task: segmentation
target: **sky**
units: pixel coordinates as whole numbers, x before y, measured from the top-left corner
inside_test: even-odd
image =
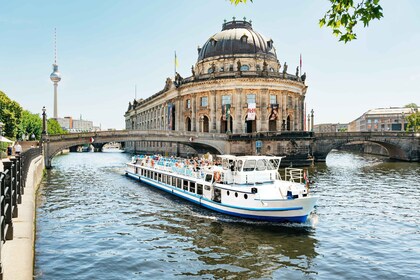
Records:
[[[164,88],[166,78],[174,76],[174,50],[179,60],[178,72],[184,77],[191,76],[191,66],[197,62],[197,47],[202,45],[213,35],[221,30],[224,19],[230,20],[234,17],[251,19],[254,30],[273,40],[278,59],[283,66],[286,61],[293,74],[302,53],[302,72],[306,72],[308,89],[306,96],[307,111],[314,109],[315,123],[348,123],[370,109],[402,106],[413,102],[420,105],[420,18],[417,13],[420,9],[420,0],[380,0],[385,18],[371,23],[368,28],[356,28],[358,39],[346,44],[339,42],[329,29],[319,27],[318,22],[329,8],[328,0],[255,0],[244,5],[234,6],[227,0],[196,1],[178,0],[143,1],[129,0],[15,1],[0,0],[0,89],[26,109],[34,113],[40,113],[43,106],[47,108],[48,117],[53,115],[53,85],[49,78],[54,60],[54,27],[57,31],[58,65],[63,78],[58,87],[58,117],[70,116],[90,120],[103,129],[123,129],[125,125],[124,114],[128,107],[128,102],[134,99],[137,84],[137,98],[146,98]]]

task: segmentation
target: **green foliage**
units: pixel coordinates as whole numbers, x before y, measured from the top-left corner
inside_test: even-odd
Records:
[[[403,107],[408,108],[417,109],[418,107],[419,106],[415,103],[410,103],[406,105]]]
[[[406,131],[409,131],[420,132],[420,112],[416,112],[406,117],[407,127],[406,126]]]
[[[18,137],[20,139],[21,139],[23,134],[27,136],[29,136],[29,140],[34,140],[30,138],[33,133],[35,135],[35,139],[39,140],[41,135],[42,129],[42,121],[41,117],[37,114],[34,114],[26,110],[25,109],[22,113],[22,121],[19,126]]]
[[[17,102],[10,99],[4,92],[0,91],[0,121],[4,124],[3,128],[3,132],[5,136],[11,139],[16,139],[16,135],[18,130],[18,126],[21,122],[22,118],[22,107]]]
[[[59,124],[55,119],[48,119],[47,124],[47,133],[50,135],[66,134],[67,132],[63,130],[61,126]]]
[[[383,18],[382,8],[379,4],[379,0],[359,0],[356,4],[354,0],[329,0],[331,3],[331,9],[325,13],[324,17],[319,20],[320,27],[326,26],[332,29],[332,34],[339,38],[339,41],[344,41],[344,43],[357,39],[356,34],[354,31],[355,26],[361,21],[366,28],[372,20]],[[241,3],[245,4],[248,0],[230,0],[231,4],[237,5]]]
[[[363,23],[364,27],[367,27],[372,20],[383,18],[382,8],[379,4],[379,0],[364,0],[356,4],[355,4],[353,0],[329,0],[331,3],[331,9],[327,11],[323,18],[318,21],[321,28],[325,25],[333,30],[333,34],[338,37],[339,36],[339,41],[343,41],[346,43],[357,38],[354,29],[359,22]]]
[[[246,0],[230,0],[231,4],[239,5],[237,4],[241,3],[245,3],[248,1]],[[253,2],[253,0],[250,0],[250,2]]]
[[[17,122],[15,117],[13,113],[8,109],[3,109],[1,115],[1,120],[3,123],[3,129],[2,129],[4,136],[11,139],[15,139],[17,131]]]

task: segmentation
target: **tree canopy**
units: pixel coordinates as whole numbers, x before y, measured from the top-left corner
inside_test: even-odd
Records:
[[[331,7],[319,21],[320,27],[326,26],[332,29],[334,35],[339,37],[339,41],[343,41],[345,43],[357,39],[354,29],[359,22],[363,23],[363,27],[367,27],[371,21],[376,19],[379,20],[383,17],[382,8],[379,4],[379,0],[329,0],[331,4]],[[238,5],[240,3],[246,3],[248,0],[230,0],[232,4]],[[253,3],[253,0],[249,1]]]
[[[27,110],[22,111],[22,121],[19,127],[18,135],[18,139],[22,139],[23,135],[24,135],[28,136],[30,140],[39,140],[41,135],[42,129],[42,121],[41,117],[37,114],[33,114]],[[33,134],[35,137],[35,139],[30,138]]]
[[[4,92],[0,91],[0,121],[3,122],[3,132],[5,136],[12,139],[16,139],[17,134],[18,130],[18,126],[20,125],[22,118],[22,107],[17,102],[10,99]]]
[[[57,121],[57,120],[50,118],[47,122],[47,133],[50,135],[64,134],[67,133],[60,125]]]

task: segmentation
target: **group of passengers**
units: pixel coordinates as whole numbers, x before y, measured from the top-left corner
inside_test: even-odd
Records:
[[[217,166],[223,165],[221,159],[216,159],[208,158],[205,154],[202,158],[196,157],[191,157],[190,159],[186,159],[178,158],[173,156],[166,158],[158,154],[159,155],[145,156],[137,156],[134,161],[135,164],[140,164],[143,166],[149,166],[154,168],[156,164],[157,167],[162,166],[162,167],[167,166],[174,166],[177,168],[186,168],[195,172],[197,172],[206,167]]]

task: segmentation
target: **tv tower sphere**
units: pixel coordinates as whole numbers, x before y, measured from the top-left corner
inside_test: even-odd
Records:
[[[58,66],[57,64],[53,64],[53,71],[50,76],[51,81],[55,83],[58,83],[61,79],[61,74],[59,70],[58,71]]]

